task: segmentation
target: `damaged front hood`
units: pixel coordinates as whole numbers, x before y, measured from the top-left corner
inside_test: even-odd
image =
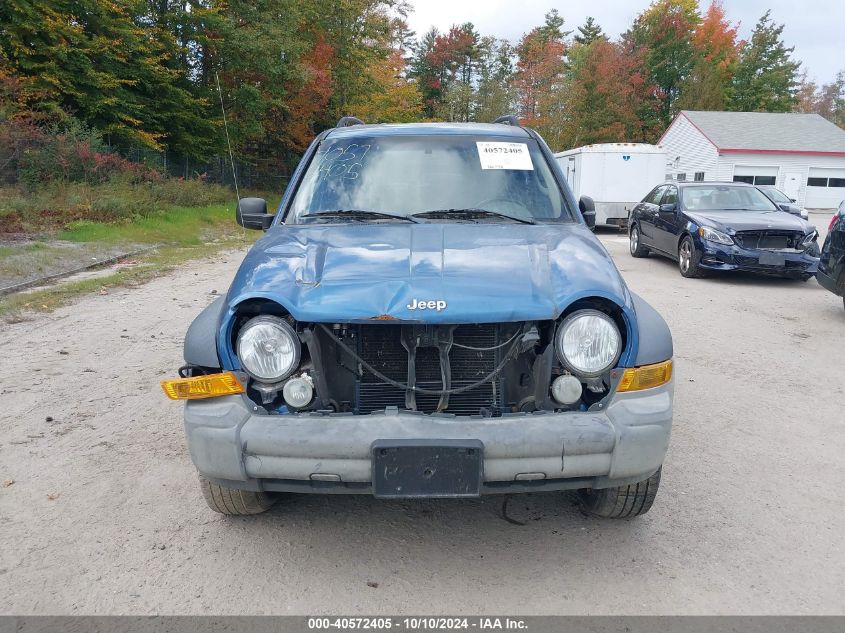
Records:
[[[798,216],[782,211],[699,211],[695,212],[687,212],[687,216],[700,225],[709,226],[723,231],[734,232],[750,230],[782,230],[807,232],[809,226],[807,222]]]
[[[569,303],[583,296],[602,296],[630,308],[630,296],[608,253],[587,228],[579,224],[556,225],[474,224],[451,223],[401,224],[375,224],[282,225],[272,228],[249,252],[229,289],[228,301],[230,309],[245,300],[258,297],[270,299],[284,306],[299,322],[356,322],[376,320],[422,321],[430,323],[468,323],[555,319]]]

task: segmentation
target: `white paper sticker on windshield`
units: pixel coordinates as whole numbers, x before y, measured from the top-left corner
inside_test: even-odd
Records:
[[[534,170],[527,143],[494,142],[476,142],[482,169],[505,170]]]

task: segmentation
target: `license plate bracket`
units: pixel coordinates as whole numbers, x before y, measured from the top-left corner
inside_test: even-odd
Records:
[[[483,464],[483,443],[479,440],[378,440],[372,444],[372,478],[373,496],[383,498],[447,498],[480,496]]]
[[[758,259],[760,265],[777,266],[784,266],[786,261],[785,256],[781,253],[772,253],[764,252],[759,255],[759,261]]]

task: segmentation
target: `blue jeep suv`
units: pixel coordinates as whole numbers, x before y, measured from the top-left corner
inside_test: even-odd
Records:
[[[586,512],[608,517],[632,517],[648,511],[655,497],[670,436],[673,395],[671,334],[662,318],[626,285],[606,250],[591,232],[595,212],[590,198],[575,201],[548,147],[537,133],[507,116],[492,124],[440,124],[366,125],[349,117],[315,139],[295,172],[276,213],[269,214],[263,199],[240,199],[235,217],[241,225],[267,231],[249,251],[226,295],[208,306],[188,328],[180,378],[161,383],[169,398],[186,400],[184,416],[189,448],[209,507],[224,514],[253,514],[267,509],[285,493],[359,493],[384,498],[455,497],[546,490],[577,490]]]

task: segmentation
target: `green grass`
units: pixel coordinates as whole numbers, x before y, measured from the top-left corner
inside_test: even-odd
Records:
[[[0,258],[16,255],[23,252],[31,252],[45,250],[48,246],[42,242],[33,242],[20,246],[0,246]]]
[[[133,258],[139,265],[119,270],[109,275],[75,281],[65,281],[33,292],[21,293],[0,297],[0,316],[8,321],[25,319],[27,311],[49,311],[82,294],[115,286],[139,284],[168,272],[186,262],[207,257],[221,250],[247,245],[260,236],[261,232],[244,230],[236,224],[234,216],[234,198],[230,203],[193,207],[166,205],[164,209],[126,216],[116,221],[94,221],[87,217],[63,223],[63,228],[53,233],[39,233],[33,236],[39,241],[0,247],[0,277],[15,278],[35,271],[45,275],[72,269],[90,262],[92,253],[126,252],[149,246],[157,247],[154,252]],[[268,208],[275,209],[280,197],[268,196]],[[68,242],[76,246],[70,250]]]
[[[140,284],[173,270],[185,262],[204,258],[222,250],[248,245],[262,234],[257,231],[246,231],[235,223],[234,203],[226,205],[214,205],[203,207],[175,207],[128,221],[107,223],[82,220],[70,223],[65,229],[51,236],[55,240],[73,243],[92,252],[97,249],[123,247],[128,251],[149,245],[158,247],[151,253],[133,257],[139,264],[104,276],[75,281],[66,281],[31,292],[8,295],[0,298],[0,317],[10,322],[27,319],[25,313],[50,311],[83,294],[109,287]],[[25,245],[0,247],[0,273],[22,273],[17,269],[42,270],[42,264],[55,262],[61,249],[50,245],[49,241],[29,243]],[[69,263],[63,265],[64,270],[75,267]],[[43,272],[52,272],[44,265]]]
[[[233,205],[218,205],[196,208],[176,207],[128,222],[120,223],[104,223],[82,220],[72,223],[64,230],[55,235],[56,239],[77,242],[99,242],[143,244],[167,244],[185,246],[195,246],[208,240],[243,231],[235,222]]]

